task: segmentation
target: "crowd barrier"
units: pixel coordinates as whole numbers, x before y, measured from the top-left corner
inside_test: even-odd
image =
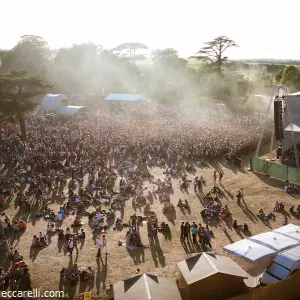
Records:
[[[279,179],[283,181],[287,181],[295,183],[300,183],[300,169],[284,166],[286,165],[276,164],[277,163],[267,161],[259,158],[255,158],[253,157],[250,161],[250,170],[254,172],[261,173],[269,176],[275,178]]]

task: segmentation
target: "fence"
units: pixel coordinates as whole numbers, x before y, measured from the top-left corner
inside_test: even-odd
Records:
[[[297,183],[300,183],[300,169],[293,168],[267,161],[262,159],[256,158],[251,158],[250,163],[250,167],[251,171],[255,172],[262,173],[271,177],[286,181]]]

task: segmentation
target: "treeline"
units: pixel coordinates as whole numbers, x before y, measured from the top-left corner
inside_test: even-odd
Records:
[[[113,49],[105,49],[99,45],[89,43],[75,44],[71,47],[50,50],[47,41],[40,37],[31,35],[24,35],[13,49],[0,52],[0,56],[2,64],[0,70],[3,75],[11,70],[27,70],[31,76],[38,76],[52,83],[53,87],[46,92],[70,94],[101,94],[104,88],[105,93],[146,93],[154,100],[164,103],[176,103],[182,101],[189,103],[212,103],[216,100],[226,103],[232,107],[237,107],[243,99],[255,89],[260,90],[270,85],[270,78],[265,74],[270,71],[263,66],[257,69],[255,76],[245,76],[236,71],[245,65],[239,66],[235,63],[227,62],[226,49],[237,46],[233,41],[226,37],[219,37],[207,43],[193,56],[202,62],[198,70],[188,67],[188,60],[179,57],[175,48],[159,49],[151,52],[151,64],[139,67],[138,61],[144,59],[143,52],[148,47],[141,43],[127,43],[120,45]]]
[[[44,93],[82,94],[92,94],[96,95],[114,93],[145,93],[154,101],[167,104],[183,103],[187,105],[191,104],[214,105],[217,101],[225,103],[230,109],[241,112],[246,108],[246,112],[255,111],[255,106],[250,103],[249,96],[254,93],[269,95],[271,91],[271,86],[276,82],[289,85],[293,89],[299,89],[299,71],[296,67],[272,64],[253,64],[243,61],[228,61],[226,50],[232,47],[238,47],[234,41],[225,36],[218,37],[208,42],[191,58],[198,59],[200,63],[197,69],[189,67],[189,60],[179,57],[178,52],[174,48],[160,49],[151,52],[151,63],[141,66],[138,62],[145,59],[142,51],[149,50],[145,44],[139,43],[124,43],[113,49],[104,49],[102,46],[90,43],[76,44],[70,47],[51,50],[47,42],[42,37],[31,35],[24,35],[16,46],[11,49],[0,51],[1,64],[0,69],[0,116],[23,121],[25,115],[38,104],[31,99],[37,99]]]

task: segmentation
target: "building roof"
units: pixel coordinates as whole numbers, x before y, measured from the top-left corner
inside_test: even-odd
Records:
[[[133,102],[141,100],[146,100],[146,99],[145,95],[141,94],[110,94],[103,100],[110,101],[122,101]]]
[[[117,300],[178,300],[182,300],[180,293],[177,286],[176,282],[170,279],[162,277],[157,277],[156,275],[146,274],[137,275],[114,284],[114,299]]]
[[[275,256],[277,252],[274,250],[270,248],[249,240],[248,239],[244,239],[237,242],[228,245],[222,248],[225,250],[225,251],[242,258],[252,262],[256,262],[257,261],[268,257]]]
[[[81,109],[85,107],[83,106],[61,106],[63,107],[59,107],[56,111],[57,116],[58,115],[71,116],[73,115]]]
[[[229,257],[221,256],[217,255],[213,253],[196,253],[189,258],[177,264],[178,267],[181,273],[188,285],[190,285],[203,279],[207,278],[216,274],[220,273],[243,278],[248,278],[247,273]]]
[[[278,252],[291,247],[298,245],[299,243],[298,241],[290,237],[274,232],[267,232],[260,234],[250,237],[249,236],[249,240],[257,243],[270,248]]]

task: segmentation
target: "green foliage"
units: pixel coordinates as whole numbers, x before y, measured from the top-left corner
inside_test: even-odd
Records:
[[[31,75],[40,75],[44,77],[48,75],[50,67],[50,53],[49,48],[47,42],[40,37],[32,35],[23,35],[18,44],[12,49],[4,54],[1,60],[2,62],[2,66],[1,68],[2,72],[8,72],[11,70],[20,70],[24,69],[29,71]]]
[[[282,73],[282,77],[280,83],[287,86],[292,90],[299,90],[300,88],[300,72],[298,68],[297,68],[293,65],[289,65],[285,67]]]
[[[26,136],[25,121],[26,115],[32,111],[37,107],[38,103],[36,96],[41,95],[45,93],[47,89],[52,87],[49,82],[42,79],[38,76],[30,76],[27,70],[21,70],[19,71],[12,71],[6,74],[0,75],[0,119],[6,119],[12,122],[18,121],[20,125],[22,136],[25,140]]]
[[[151,54],[151,62],[142,66],[134,62],[145,57],[138,51],[146,50],[147,46],[141,43],[124,43],[113,49],[105,49],[101,46],[90,43],[76,44],[70,47],[57,49],[50,51],[47,42],[37,36],[28,35],[22,37],[19,43],[12,49],[8,51],[0,51],[3,65],[0,69],[0,74],[6,73],[12,70],[26,69],[28,73],[21,78],[21,82],[27,77],[38,76],[56,84],[47,91],[54,93],[62,93],[67,95],[76,94],[90,94],[101,95],[103,87],[105,93],[130,93],[134,91],[148,94],[151,99],[164,103],[202,103],[206,105],[215,100],[222,101],[233,108],[240,107],[244,98],[255,90],[268,88],[272,85],[273,79],[272,71],[268,67],[239,62],[228,62],[225,52],[229,47],[238,47],[233,40],[223,36],[219,37],[208,43],[199,51],[196,57],[201,60],[197,68],[191,68],[187,60],[180,57],[175,49],[171,48],[154,50]],[[239,69],[244,66],[248,66],[248,74],[240,74]],[[28,103],[28,112],[33,108]],[[21,110],[26,115],[27,110]],[[9,76],[5,75],[6,81]]]
[[[220,36],[209,42],[206,42],[204,47],[201,48],[196,54],[197,55],[190,57],[192,58],[196,58],[203,61],[207,63],[209,63],[216,67],[218,72],[219,72],[220,74],[222,65],[227,61],[228,57],[224,55],[224,52],[229,48],[234,47],[238,47],[238,45],[232,40],[225,36]]]

